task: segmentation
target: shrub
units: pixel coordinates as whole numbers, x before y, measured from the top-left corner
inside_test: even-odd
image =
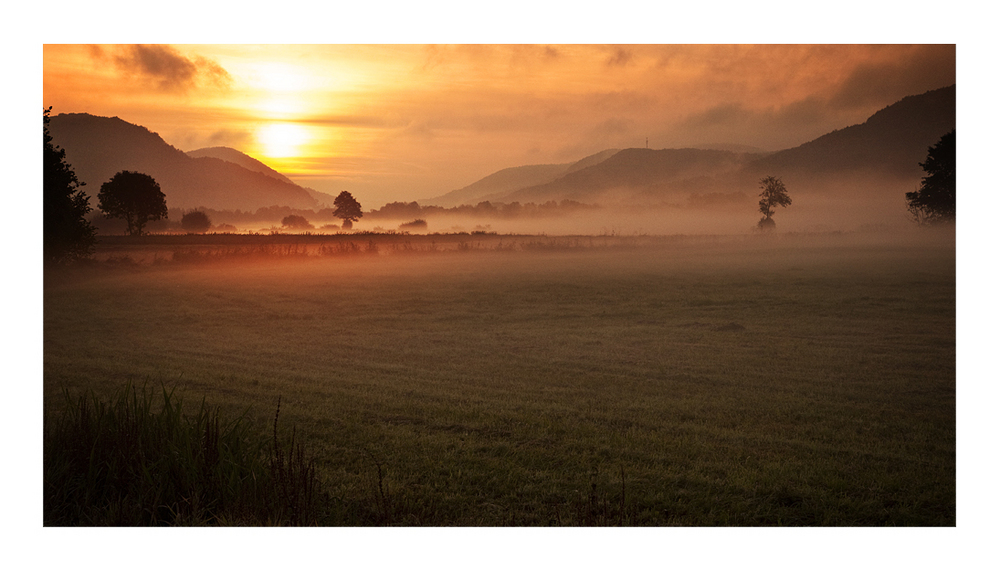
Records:
[[[206,213],[199,211],[192,211],[182,216],[181,223],[182,228],[189,232],[206,232],[211,226],[211,221]]]
[[[287,215],[282,220],[282,226],[291,229],[313,229],[314,227],[305,217],[297,215]]]
[[[427,229],[428,225],[424,219],[417,219],[410,222],[404,223],[399,226],[400,230]]]

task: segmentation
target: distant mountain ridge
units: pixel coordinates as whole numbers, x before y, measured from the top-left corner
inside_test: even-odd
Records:
[[[264,174],[290,184],[297,184],[289,178],[260,161],[236,149],[222,146],[204,148],[186,152],[187,155],[193,158],[210,157],[219,159],[234,163],[248,170]],[[301,187],[320,203],[330,207],[334,205],[335,196],[306,187]]]
[[[49,128],[54,143],[66,150],[66,159],[82,182],[87,183],[87,191],[94,199],[101,185],[121,170],[134,170],[150,175],[158,182],[166,197],[168,208],[193,208],[200,207],[249,210],[277,205],[298,208],[315,208],[318,201],[305,189],[287,180],[282,180],[264,172],[250,170],[236,163],[211,156],[192,157],[168,144],[158,135],[143,127],[126,122],[117,117],[101,117],[83,113],[51,116]]]
[[[451,207],[463,204],[473,204],[496,199],[516,190],[553,181],[560,177],[600,162],[617,153],[620,149],[608,149],[571,163],[531,165],[502,169],[470,185],[438,197],[419,201],[425,204],[432,204],[445,207]]]
[[[875,113],[863,123],[834,131],[797,147],[774,152],[754,152],[752,147],[719,144],[683,149],[649,149],[637,148],[605,151],[576,163],[581,167],[558,172],[566,165],[537,165],[504,169],[466,187],[427,202],[432,205],[464,198],[469,203],[485,200],[497,202],[536,202],[574,200],[582,202],[659,202],[699,195],[745,193],[756,194],[756,182],[761,176],[775,175],[807,192],[838,185],[843,187],[872,180],[918,180],[922,172],[918,163],[925,160],[928,148],[956,126],[956,86],[952,85],[918,95],[909,96]]]

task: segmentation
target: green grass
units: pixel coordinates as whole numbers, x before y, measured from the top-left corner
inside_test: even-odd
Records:
[[[248,409],[247,421],[266,425],[275,400],[282,394],[282,415],[317,459],[317,475],[333,500],[325,525],[840,525],[955,526],[955,243],[928,236],[909,242],[836,236],[678,242],[610,250],[595,248],[459,251],[413,256],[312,257],[302,262],[98,268],[63,281],[50,279],[45,291],[45,397],[48,416],[61,407],[61,390],[110,394],[126,380],[166,384],[235,416]]]

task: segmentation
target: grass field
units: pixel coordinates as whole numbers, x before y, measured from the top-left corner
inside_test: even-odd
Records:
[[[173,388],[189,402],[205,401],[235,416],[247,409],[266,432],[280,395],[282,419],[318,459],[318,475],[332,498],[327,525],[482,526],[612,525],[954,526],[956,521],[955,245],[953,235],[836,235],[709,238],[573,239],[492,237],[484,244],[465,237],[446,249],[430,237],[413,238],[421,247],[399,248],[372,236],[378,255],[342,256],[277,249],[256,258],[225,246],[229,255],[151,264],[103,264],[70,274],[47,274],[44,296],[44,378],[46,415],[63,406],[62,390],[108,394],[128,382]],[[134,255],[145,246],[116,243],[117,255]],[[168,242],[151,258],[168,260]]]

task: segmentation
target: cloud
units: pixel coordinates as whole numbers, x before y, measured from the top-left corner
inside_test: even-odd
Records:
[[[199,56],[193,60],[186,57],[172,47],[157,45],[133,45],[121,47],[113,58],[117,67],[128,74],[154,82],[158,90],[172,92],[185,92],[196,86],[200,77],[206,78],[209,82],[221,87],[228,86],[232,80],[228,72],[215,62]]]
[[[633,53],[629,50],[618,48],[615,52],[605,63],[610,67],[623,67],[629,65],[633,59]]]
[[[922,93],[928,90],[955,84],[956,71],[955,46],[917,46],[905,57],[890,61],[860,64],[856,67],[831,97],[831,104],[840,108],[854,108]]]

